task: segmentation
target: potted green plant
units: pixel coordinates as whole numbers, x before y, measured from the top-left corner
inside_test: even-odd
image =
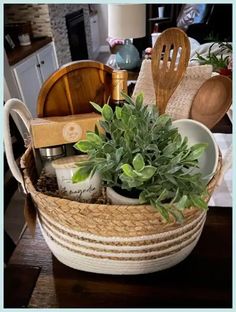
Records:
[[[159,116],[155,107],[151,109],[143,105],[143,96],[141,92],[134,101],[127,94],[122,94],[125,100],[123,107],[116,106],[114,112],[108,104],[101,107],[95,103],[91,103],[96,110],[102,114],[100,125],[103,131],[98,131],[97,127],[94,132],[87,132],[86,139],[76,143],[74,147],[80,151],[88,154],[88,160],[81,164],[73,177],[73,183],[81,181],[98,171],[105,187],[111,187],[120,192],[138,193],[139,204],[147,203],[159,210],[164,219],[169,220],[172,214],[179,223],[183,220],[183,209],[193,206],[208,209],[203,197],[206,193],[206,185],[200,173],[192,172],[198,165],[198,159],[206,147],[206,144],[198,144],[188,147],[187,137],[182,138],[177,129],[172,126],[171,118],[164,114]]]
[[[208,55],[205,57],[197,53],[197,59],[201,65],[208,64],[212,65],[214,71],[218,72],[220,74],[225,76],[232,77],[232,57],[229,55],[232,55],[232,44],[228,43],[221,42],[219,43],[215,42],[210,46],[209,50]],[[220,52],[221,53],[216,53],[218,54],[212,52],[212,49],[215,44],[219,44]],[[223,54],[226,53],[226,55]]]

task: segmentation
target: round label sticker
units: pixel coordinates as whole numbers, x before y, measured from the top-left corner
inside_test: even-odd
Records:
[[[74,142],[79,140],[82,134],[82,130],[80,126],[77,124],[73,122],[68,122],[63,128],[63,137],[66,141],[70,142]]]

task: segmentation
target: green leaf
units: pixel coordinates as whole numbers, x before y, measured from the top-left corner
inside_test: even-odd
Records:
[[[159,200],[160,202],[166,199],[168,195],[169,191],[168,193],[167,189],[163,189],[163,190],[159,196],[158,198],[158,202]]]
[[[125,101],[131,105],[134,105],[134,103],[132,99],[132,98],[122,91],[121,90],[121,94]]]
[[[184,217],[181,211],[177,209],[171,208],[173,209],[169,209],[169,211],[174,217],[177,222],[181,224],[183,223]]]
[[[145,165],[144,160],[141,154],[139,152],[138,155],[137,153],[133,159],[132,163],[134,168],[136,171],[140,171],[143,170],[143,169]]]
[[[112,120],[113,116],[113,112],[111,107],[107,104],[105,104],[102,108],[102,115],[104,119],[108,121]]]
[[[94,130],[95,134],[99,135],[99,130],[97,124],[95,124],[95,126]]]
[[[135,103],[137,110],[140,110],[143,104],[143,100],[144,98],[143,93],[141,93],[137,95]]]
[[[97,145],[101,145],[103,141],[102,140],[99,136],[99,135],[96,134],[92,132],[87,132],[86,135],[87,142],[88,141],[92,143],[95,143]]]
[[[121,119],[121,112],[122,108],[120,106],[116,106],[115,110],[115,114],[117,118],[117,119]]]
[[[113,145],[109,142],[108,142],[104,144],[103,148],[103,152],[106,153],[113,153],[115,149]]]
[[[164,221],[165,219],[168,223],[170,219],[169,218],[169,214],[165,206],[160,203],[156,201],[156,202],[152,200],[150,201],[152,205],[153,206],[157,208],[157,209],[160,213],[164,219]]]
[[[185,195],[184,194],[178,202],[177,201],[176,208],[182,210],[186,207],[187,200],[187,196]]]
[[[131,178],[136,177],[136,175],[133,171],[133,168],[128,164],[123,164],[121,167],[121,168],[126,176],[131,177]]]
[[[91,101],[90,102],[90,103],[97,111],[101,113],[102,111],[102,107],[99,105]]]
[[[86,140],[81,140],[75,144],[74,147],[78,150],[82,152],[86,153],[94,149],[94,145],[90,142]]]
[[[121,110],[121,119],[124,125],[128,125],[129,120],[130,116],[130,112],[128,111],[126,106],[123,106]]]
[[[194,206],[207,210],[208,209],[208,205],[207,204],[201,197],[194,195],[190,195],[190,198]]]
[[[142,174],[143,178],[143,179],[147,180],[151,178],[155,173],[157,169],[154,167],[150,165],[147,165],[149,166],[145,166],[141,171],[138,171]]]
[[[117,149],[115,153],[116,162],[119,163],[124,152],[124,148],[122,147],[121,147]]]
[[[203,143],[198,143],[200,144],[196,144],[191,147],[191,151],[187,158],[184,160],[189,161],[190,161],[198,159],[202,154],[205,150],[208,145],[209,144]]]
[[[79,167],[77,171],[73,174],[72,179],[72,183],[76,183],[81,182],[87,179],[90,175],[93,168],[89,167]]]
[[[99,120],[99,123],[101,127],[106,131],[104,132],[110,133],[109,123],[108,122],[103,120]]]

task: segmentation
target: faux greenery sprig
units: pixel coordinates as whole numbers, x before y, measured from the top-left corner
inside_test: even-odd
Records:
[[[88,154],[88,160],[81,164],[73,177],[74,183],[84,180],[96,171],[98,171],[105,186],[117,187],[131,191],[135,189],[140,191],[139,200],[141,204],[148,203],[158,209],[165,220],[169,221],[172,214],[179,223],[183,220],[183,209],[194,206],[207,210],[207,205],[203,199],[206,194],[206,185],[200,173],[193,172],[198,166],[198,159],[205,149],[207,144],[195,144],[189,148],[187,137],[182,138],[177,129],[172,126],[171,119],[168,115],[158,115],[155,107],[149,110],[147,106],[143,106],[143,95],[141,92],[134,102],[127,94],[122,94],[126,102],[122,107],[116,106],[115,113],[107,103],[102,108],[95,103],[91,103],[96,110],[102,114],[100,125],[104,132],[99,132],[97,128],[92,132],[87,132],[85,140],[81,140],[73,146],[80,151]]]

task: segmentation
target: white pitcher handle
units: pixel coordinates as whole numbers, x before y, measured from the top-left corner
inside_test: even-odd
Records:
[[[4,137],[5,151],[8,164],[14,178],[19,182],[20,182],[24,192],[26,193],[26,190],[24,184],[24,180],[20,170],[16,163],[13,152],[11,136],[10,131],[10,115],[11,111],[12,111],[16,112],[23,122],[27,129],[30,134],[30,120],[32,116],[30,112],[24,103],[18,99],[14,98],[9,100],[5,103],[3,112],[4,122]]]

